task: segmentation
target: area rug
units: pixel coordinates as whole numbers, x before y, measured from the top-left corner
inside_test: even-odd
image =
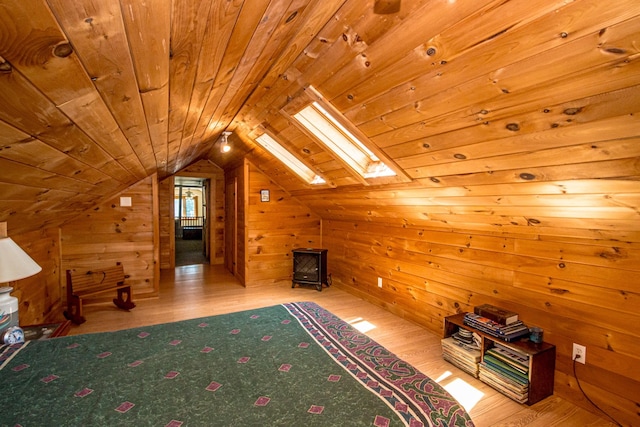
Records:
[[[469,415],[441,386],[342,320],[314,303],[299,302],[209,317],[113,332],[63,337],[0,348],[0,405],[0,426],[104,426],[108,425],[157,426],[474,426]]]

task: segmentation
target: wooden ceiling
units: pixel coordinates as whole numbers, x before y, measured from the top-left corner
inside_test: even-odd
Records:
[[[324,218],[349,218],[344,207],[362,205],[353,218],[397,214],[370,211],[393,206],[419,206],[406,215],[442,223],[455,213],[466,222],[532,225],[523,213],[533,206],[554,216],[582,218],[578,210],[587,207],[596,218],[628,225],[638,221],[640,161],[640,2],[633,0],[609,2],[598,0],[402,0],[400,10],[363,0],[3,0],[0,7],[0,221],[8,221],[10,234],[58,225],[153,173],[166,178],[199,159],[208,159],[225,169],[248,157],[277,184],[315,208]],[[409,183],[362,183],[343,164],[290,122],[282,110],[300,101],[311,84],[409,177]],[[336,188],[310,188],[254,143],[253,138],[267,130]],[[217,142],[223,131],[231,131],[232,153],[221,154]],[[576,206],[574,215],[561,211]]]

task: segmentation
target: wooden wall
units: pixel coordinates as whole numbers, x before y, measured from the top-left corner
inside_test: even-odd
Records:
[[[320,217],[298,201],[277,185],[250,163],[249,167],[248,192],[247,197],[248,205],[246,229],[246,253],[247,267],[246,280],[247,286],[258,286],[264,284],[276,283],[285,280],[291,280],[292,274],[292,249],[303,247],[313,247],[317,248],[322,246]],[[270,194],[270,201],[262,202],[260,196],[260,190],[268,190]]]
[[[244,286],[247,282],[246,277],[246,218],[248,206],[247,201],[248,187],[248,162],[244,159],[241,165],[225,170],[225,265]]]
[[[640,234],[637,229],[637,219],[625,220],[622,214],[625,208],[591,209],[587,206],[578,209],[573,206],[593,198],[637,200],[640,190],[637,181],[591,181],[589,186],[564,184],[565,193],[581,192],[590,194],[570,194],[554,197],[537,185],[538,196],[519,200],[532,206],[510,207],[531,220],[530,224],[509,223],[506,216],[463,209],[464,205],[478,202],[466,194],[483,194],[488,199],[517,201],[515,187],[471,185],[457,191],[408,187],[357,189],[349,191],[324,191],[318,194],[297,194],[298,198],[323,215],[323,243],[328,250],[328,265],[335,285],[441,334],[444,316],[473,309],[477,304],[490,303],[516,311],[527,325],[543,327],[545,340],[557,346],[555,393],[590,410],[595,411],[580,392],[572,370],[571,355],[573,343],[585,344],[587,365],[577,365],[577,373],[583,388],[594,401],[626,425],[640,425],[637,403],[640,399],[640,331],[635,325],[640,324]],[[535,199],[554,200],[554,207],[535,208]],[[547,192],[556,192],[559,186],[548,185]],[[383,288],[377,286],[377,277],[383,278]],[[517,191],[534,191],[525,187],[519,186]]]
[[[213,208],[210,212],[209,223],[211,228],[211,232],[214,236],[211,250],[212,264],[221,264],[224,262],[225,240],[225,187],[224,174],[222,173],[219,177],[218,175],[213,183],[212,181],[212,190],[215,199]]]
[[[174,180],[172,176],[159,182],[158,186],[159,200],[158,204],[159,208],[159,239],[160,269],[168,269],[175,266],[175,238],[174,223],[172,219],[174,215],[173,210],[174,184]]]
[[[31,277],[17,281],[10,285],[15,289],[11,294],[19,299],[19,321],[21,326],[44,323],[62,320],[63,295],[60,283],[61,270],[60,241],[60,230],[55,227],[13,236],[10,229],[8,235],[42,267],[42,271]]]
[[[142,180],[124,191],[89,210],[63,225],[62,230],[62,271],[69,269],[91,270],[121,262],[133,290],[134,298],[139,297],[158,296],[159,268],[157,247],[154,243],[158,234],[157,213],[153,211],[157,204],[153,202],[157,194],[157,179],[155,175]],[[131,197],[132,207],[120,206],[120,197]]]

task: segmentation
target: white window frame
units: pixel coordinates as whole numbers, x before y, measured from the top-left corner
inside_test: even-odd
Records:
[[[326,184],[325,180],[296,157],[288,150],[284,147],[272,136],[266,132],[255,138],[256,142],[278,159],[301,178],[309,184],[316,185]]]
[[[387,182],[407,182],[412,180],[401,169],[334,107],[324,99],[322,95],[311,85],[304,89],[304,95],[281,110],[284,115],[290,118],[302,130],[328,150],[351,171],[353,175],[366,185],[383,180]]]

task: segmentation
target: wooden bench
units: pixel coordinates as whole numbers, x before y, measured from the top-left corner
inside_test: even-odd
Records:
[[[114,266],[99,270],[80,272],[73,270],[66,270],[67,284],[67,311],[64,312],[64,316],[68,319],[77,324],[83,323],[87,320],[83,317],[82,308],[83,299],[110,292],[117,291],[117,297],[112,300],[117,307],[128,311],[136,306],[132,301],[132,293],[130,285],[125,284],[125,276],[123,266],[119,262]]]

